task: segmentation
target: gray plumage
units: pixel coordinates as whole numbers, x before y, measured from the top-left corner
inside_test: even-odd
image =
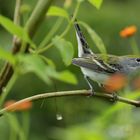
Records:
[[[99,54],[93,55],[89,54],[91,55],[86,54],[88,55],[83,55],[83,57],[75,58],[74,58],[72,62],[73,64],[78,66],[81,67],[87,68],[91,70],[95,71],[99,73],[112,74],[117,72],[119,73],[126,74],[130,74],[130,73],[135,71],[136,70],[140,69],[140,58],[132,58],[134,57],[130,58],[129,56],[121,56],[109,55],[108,54],[107,59],[105,62],[103,59],[103,55]],[[98,60],[99,64],[99,65],[96,63]]]

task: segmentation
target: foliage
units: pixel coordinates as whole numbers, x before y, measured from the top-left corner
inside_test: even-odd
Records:
[[[1,15],[0,16],[0,24],[10,33],[17,36],[18,37],[24,41],[28,43],[31,43],[29,44],[33,47],[35,47],[34,43],[32,42],[29,36],[25,30],[21,27],[17,25],[16,25],[9,19]]]
[[[103,0],[88,0],[90,3],[98,9],[99,9],[101,5]]]
[[[70,65],[73,57],[74,52],[73,51],[73,47],[71,43],[63,39],[60,39],[57,35],[53,40],[53,42],[56,47],[60,52],[64,63],[66,65]],[[67,53],[68,52],[70,53]]]
[[[53,5],[49,5],[49,9],[45,15],[44,21],[40,21],[40,28],[35,27],[36,34],[31,37],[27,30],[26,25],[34,9],[33,5],[37,5],[37,1],[23,1],[20,10],[20,18],[21,24],[16,24],[5,14],[0,15],[0,24],[7,32],[0,30],[0,35],[2,34],[0,45],[0,56],[2,60],[7,61],[13,66],[14,74],[7,86],[3,88],[3,95],[1,98],[1,105],[7,99],[15,98],[17,100],[31,95],[32,94],[55,90],[70,90],[76,88],[84,88],[85,84],[81,72],[71,65],[71,62],[77,49],[77,45],[75,39],[75,34],[73,28],[73,23],[76,18],[83,28],[83,32],[94,52],[98,51],[103,54],[107,54],[109,52],[116,54],[126,54],[132,50],[134,54],[139,53],[137,44],[134,36],[125,40],[121,39],[118,34],[122,27],[131,24],[137,24],[139,29],[139,15],[137,12],[137,2],[127,1],[112,1],[106,2],[105,0],[102,9],[101,7],[103,0],[79,0],[75,1],[69,0],[65,0],[65,2],[54,2]],[[114,103],[94,98],[71,97],[67,99],[65,98],[57,99],[57,103],[50,100],[41,102],[41,108],[40,106],[40,102],[35,102],[31,111],[29,110],[13,113],[8,113],[4,116],[0,118],[0,124],[1,138],[4,139],[14,140],[19,139],[21,140],[32,139],[36,140],[41,139],[72,140],[70,139],[79,140],[83,139],[90,140],[94,139],[99,140],[108,139],[114,139],[118,140],[123,139],[139,139],[139,110],[127,105],[119,103]],[[137,91],[133,91],[133,82],[118,93],[130,99],[138,99],[140,93],[139,90],[140,85],[136,82]],[[11,34],[17,38],[16,43],[20,40],[21,46],[20,51],[14,54],[7,50],[7,47],[10,51],[15,44],[7,41],[11,39],[8,34]],[[55,114],[62,114],[63,118],[61,121],[56,121]],[[132,6],[135,12],[135,16],[131,16],[130,9]],[[28,53],[25,53],[26,47],[28,45]],[[129,15],[127,19],[123,17]],[[138,76],[135,81],[139,81]],[[113,43],[117,48],[112,46]],[[18,105],[19,110],[22,109]],[[74,16],[70,17],[71,13]],[[121,14],[121,7],[123,11]],[[119,88],[123,86],[121,84]],[[128,47],[130,44],[131,48]],[[87,32],[84,31],[85,28]]]
[[[69,17],[67,11],[66,11],[62,8],[55,6],[51,6],[48,12],[47,13],[48,16],[59,16],[63,17],[67,19],[69,19]]]

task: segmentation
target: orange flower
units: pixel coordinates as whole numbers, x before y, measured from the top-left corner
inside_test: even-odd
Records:
[[[124,74],[116,73],[118,74],[115,74],[110,77],[109,76],[109,80],[108,78],[107,81],[105,83],[105,91],[109,92],[110,93],[117,91],[123,88],[126,84],[126,76],[122,75]]]
[[[14,110],[18,111],[22,111],[30,109],[32,106],[32,102],[28,101],[27,101],[20,103],[16,104],[16,101],[14,100],[11,100],[7,101],[4,105],[5,109],[6,107],[8,111],[16,111]]]
[[[125,28],[120,32],[120,36],[123,38],[126,38],[134,35],[137,31],[137,27],[134,25],[130,26],[129,26]]]

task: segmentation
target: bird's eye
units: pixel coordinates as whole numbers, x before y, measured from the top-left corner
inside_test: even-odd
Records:
[[[137,58],[136,61],[140,63],[140,58]]]

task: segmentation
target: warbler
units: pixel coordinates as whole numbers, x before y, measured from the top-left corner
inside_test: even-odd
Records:
[[[116,73],[121,73],[125,75],[128,75],[135,71],[140,70],[140,57],[132,56],[123,56],[107,55],[107,59],[105,61],[104,56],[105,55],[100,54],[96,54],[90,49],[88,44],[81,30],[79,25],[78,24],[76,20],[74,23],[78,45],[78,58],[74,58],[71,63],[81,68],[81,70],[89,86],[92,91],[92,95],[95,93],[93,87],[91,83],[91,80],[95,81],[100,84],[103,85],[107,84],[106,83],[106,80],[112,75]]]

